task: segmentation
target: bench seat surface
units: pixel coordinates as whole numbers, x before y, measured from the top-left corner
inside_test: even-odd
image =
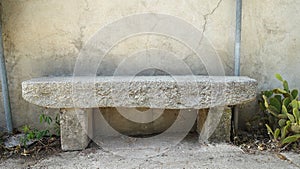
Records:
[[[22,83],[22,95],[25,100],[36,105],[51,108],[85,108],[108,107],[141,107],[156,108],[179,109],[191,109],[189,108],[200,109],[218,106],[235,105],[253,100],[256,96],[257,82],[253,79],[241,76],[237,77],[233,76],[105,76],[83,77],[45,77],[28,80]]]

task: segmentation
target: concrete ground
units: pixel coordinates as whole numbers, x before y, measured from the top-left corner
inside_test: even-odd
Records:
[[[28,162],[24,161],[24,159],[8,159],[0,164],[0,168],[68,168],[72,169],[77,168],[95,168],[106,169],[120,168],[124,169],[139,168],[168,168],[173,169],[177,168],[182,169],[187,168],[216,169],[220,168],[225,169],[274,169],[293,169],[300,168],[300,154],[290,153],[284,153],[278,154],[270,152],[258,152],[254,154],[247,154],[237,147],[229,144],[211,144],[207,145],[198,143],[194,140],[186,139],[185,140],[163,152],[149,157],[143,157],[138,154],[135,155],[139,146],[137,148],[133,147],[121,148],[112,141],[111,147],[115,145],[114,150],[118,150],[123,155],[119,155],[116,152],[103,150],[97,146],[93,146],[85,150],[81,151],[64,152],[57,155],[53,155],[41,160]],[[147,153],[155,151],[152,146],[147,146],[150,147],[138,150],[139,153],[143,152]]]

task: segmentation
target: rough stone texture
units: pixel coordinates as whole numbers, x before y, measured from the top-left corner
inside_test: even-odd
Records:
[[[232,112],[230,108],[229,107],[225,107],[221,118],[216,129],[215,130],[209,138],[208,140],[210,141],[217,142],[230,142],[231,130],[231,122]],[[196,131],[200,134],[203,126],[204,125],[207,118],[208,112],[209,114],[209,109],[200,109],[197,118],[197,127]]]
[[[90,141],[90,137],[92,137],[93,130],[92,127],[92,109],[61,109],[60,123],[61,131],[61,146],[62,150],[81,150],[85,148],[86,148]]]
[[[48,77],[29,80],[22,83],[22,88],[23,98],[31,103],[41,106],[53,108],[71,108],[75,107],[80,108],[109,107],[144,107],[155,108],[178,109],[185,109],[189,108],[200,109],[228,105],[234,105],[239,104],[253,100],[256,95],[256,90],[257,84],[256,80],[245,77],[239,77],[227,76],[223,77],[215,76],[144,76],[129,77],[131,76],[101,77]]]
[[[168,14],[183,19],[203,32],[213,45],[223,62],[226,75],[233,75],[235,12],[235,0],[191,0],[185,1],[163,0],[150,1],[140,0],[99,0],[95,1],[89,0],[64,1],[58,0],[45,1],[29,0],[2,0],[2,19],[5,55],[7,66],[14,127],[19,127],[26,124],[30,124],[34,127],[42,127],[38,120],[39,112],[43,113],[44,109],[24,101],[21,97],[21,82],[32,78],[46,76],[61,76],[72,75],[77,56],[81,48],[100,28],[113,21],[122,17],[138,13],[154,12]],[[299,11],[300,1],[291,1],[274,0],[270,1],[252,0],[243,2],[243,10],[241,54],[241,74],[256,79],[258,83],[258,89],[263,90],[281,86],[274,77],[274,73],[280,73],[290,82],[290,86],[300,88],[300,79],[296,73],[290,73],[300,71],[300,61],[299,57],[300,43],[300,24]],[[139,35],[125,39],[114,47],[101,64],[98,71],[99,75],[113,75],[115,69],[121,61],[137,51],[153,48],[170,51],[182,59],[191,69],[194,74],[207,74],[205,67],[195,54],[183,44],[169,37],[148,34],[146,35]],[[252,117],[257,107],[255,100],[251,106],[242,106],[240,114],[240,124],[244,125],[246,120]],[[170,61],[168,64],[175,68],[176,74],[185,74],[178,65]],[[0,104],[1,115],[1,127],[5,126],[4,109]],[[146,64],[146,60],[133,61],[137,65]],[[115,120],[115,116],[110,116],[111,120]],[[150,76],[156,72],[149,72]],[[124,74],[129,73],[124,70]]]

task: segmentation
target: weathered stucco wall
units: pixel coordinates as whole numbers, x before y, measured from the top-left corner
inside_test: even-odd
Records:
[[[9,80],[14,128],[27,124],[39,126],[38,115],[44,111],[54,112],[58,110],[46,110],[28,103],[21,98],[21,82],[35,77],[48,76],[61,76],[72,75],[75,63],[80,50],[99,29],[109,23],[122,17],[138,13],[153,12],[171,15],[183,19],[202,31],[210,41],[221,58],[227,75],[233,75],[234,26],[235,22],[235,0],[188,0],[184,1],[164,0],[157,1],[137,0],[126,1],[122,0],[67,0],[63,1],[55,0],[13,0],[3,0],[2,4],[3,10],[2,14],[5,55]],[[299,15],[300,1],[260,0],[243,1],[242,47],[241,66],[241,74],[249,76],[258,80],[260,90],[280,85],[274,78],[274,73],[280,73],[290,82],[291,86],[300,88],[300,79],[296,72],[300,70],[300,60],[297,55],[300,51],[300,20]],[[157,48],[172,52],[179,56],[191,69],[194,74],[206,74],[205,66],[201,62],[189,49],[177,41],[167,37],[155,35],[139,35],[127,39],[117,44],[104,59],[104,63],[98,70],[98,75],[112,75],[115,69],[123,58],[143,49]],[[253,107],[254,103],[246,106],[241,113],[241,125],[258,110]],[[109,119],[120,118],[113,109],[105,109],[105,113]],[[1,107],[1,122],[4,121],[4,113]],[[143,64],[143,61],[136,60],[135,64]],[[178,67],[176,74],[183,74]],[[168,113],[173,117],[176,113]],[[167,122],[161,126],[169,126]],[[152,74],[151,70],[145,74]],[[120,119],[120,124],[124,124]],[[170,118],[169,122],[174,119]]]

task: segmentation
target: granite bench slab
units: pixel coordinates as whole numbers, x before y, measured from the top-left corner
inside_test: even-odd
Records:
[[[144,107],[155,108],[178,109],[187,109],[189,108],[200,109],[224,105],[235,105],[252,100],[256,95],[257,81],[247,77],[224,76],[226,77],[210,76],[139,76],[134,77],[124,76],[102,76],[100,77],[48,77],[32,79],[22,83],[22,95],[25,100],[36,105],[51,108],[77,108],[115,107]]]

